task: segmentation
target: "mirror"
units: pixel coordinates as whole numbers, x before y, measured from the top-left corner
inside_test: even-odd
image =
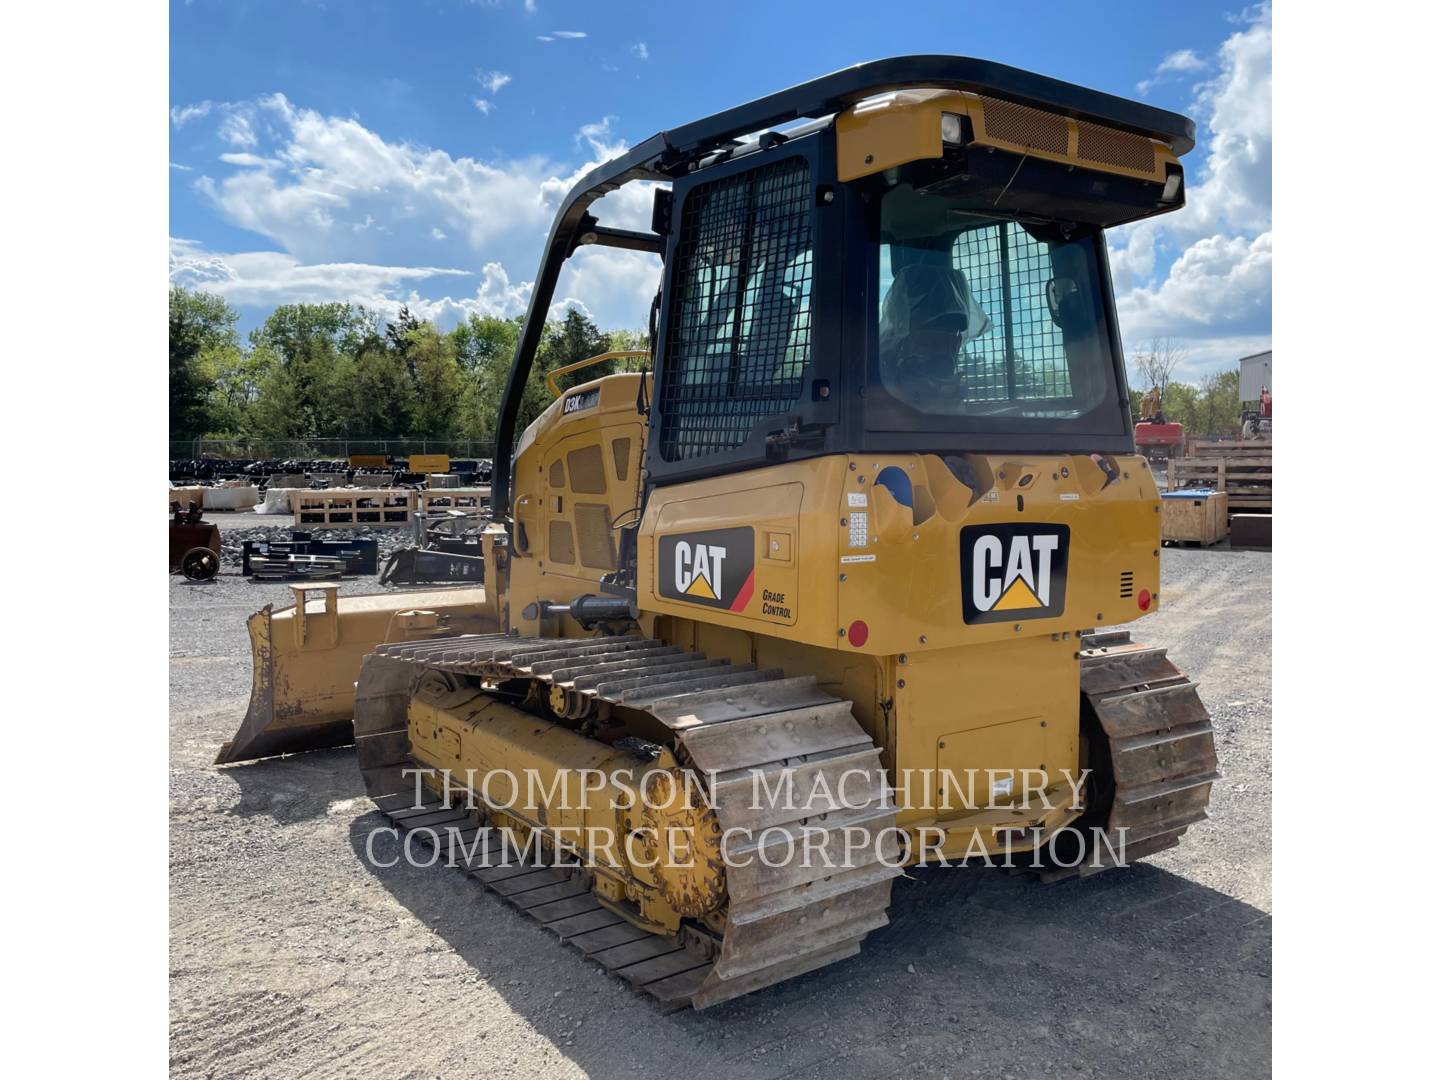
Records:
[[[1072,277],[1050,278],[1045,287],[1046,301],[1053,321],[1064,330],[1079,328],[1085,321],[1086,315],[1078,284]]]

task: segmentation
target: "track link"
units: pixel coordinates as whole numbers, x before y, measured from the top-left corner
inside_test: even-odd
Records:
[[[365,659],[357,684],[355,726],[358,757],[369,795],[397,828],[449,846],[449,862],[668,1008],[704,1008],[853,956],[868,933],[885,925],[898,851],[895,817],[877,747],[853,717],[849,703],[819,690],[814,677],[786,678],[783,671],[717,661],[648,638],[553,639],[468,634],[448,639],[381,645]],[[714,781],[710,793],[722,830],[745,829],[754,840],[730,852],[750,864],[727,866],[728,914],[721,939],[687,923],[679,935],[658,935],[630,923],[593,896],[583,867],[494,865],[502,840],[485,832],[482,813],[448,806],[429,794],[416,806],[414,776],[402,774],[410,760],[407,709],[412,690],[427,670],[494,680],[529,679],[576,697],[647,712],[670,730],[683,757]],[[796,792],[836,791],[840,774],[862,770],[869,778],[863,793],[848,784],[845,806],[813,800],[801,808],[752,806],[752,776],[759,771],[771,787],[790,779]],[[873,839],[841,867],[847,830],[862,830]],[[819,826],[826,834],[806,852],[782,838]],[[478,836],[486,846],[466,854]]]

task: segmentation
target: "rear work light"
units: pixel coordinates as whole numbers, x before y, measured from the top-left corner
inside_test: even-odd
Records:
[[[940,126],[942,142],[953,145],[960,145],[963,141],[963,125],[959,114],[942,112]]]

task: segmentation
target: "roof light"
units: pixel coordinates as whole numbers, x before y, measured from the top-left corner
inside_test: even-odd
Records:
[[[1178,171],[1168,173],[1160,198],[1160,202],[1166,204],[1177,201],[1180,195],[1184,175]]]
[[[942,142],[954,145],[960,145],[963,139],[963,128],[960,115],[954,113],[942,112],[940,126]]]

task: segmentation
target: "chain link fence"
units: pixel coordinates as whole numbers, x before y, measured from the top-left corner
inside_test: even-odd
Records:
[[[494,441],[414,438],[375,439],[363,438],[304,439],[231,438],[225,439],[198,439],[170,440],[170,460],[211,459],[240,460],[340,460],[355,454],[383,454],[400,457],[416,454],[444,454],[457,459],[493,458]]]

